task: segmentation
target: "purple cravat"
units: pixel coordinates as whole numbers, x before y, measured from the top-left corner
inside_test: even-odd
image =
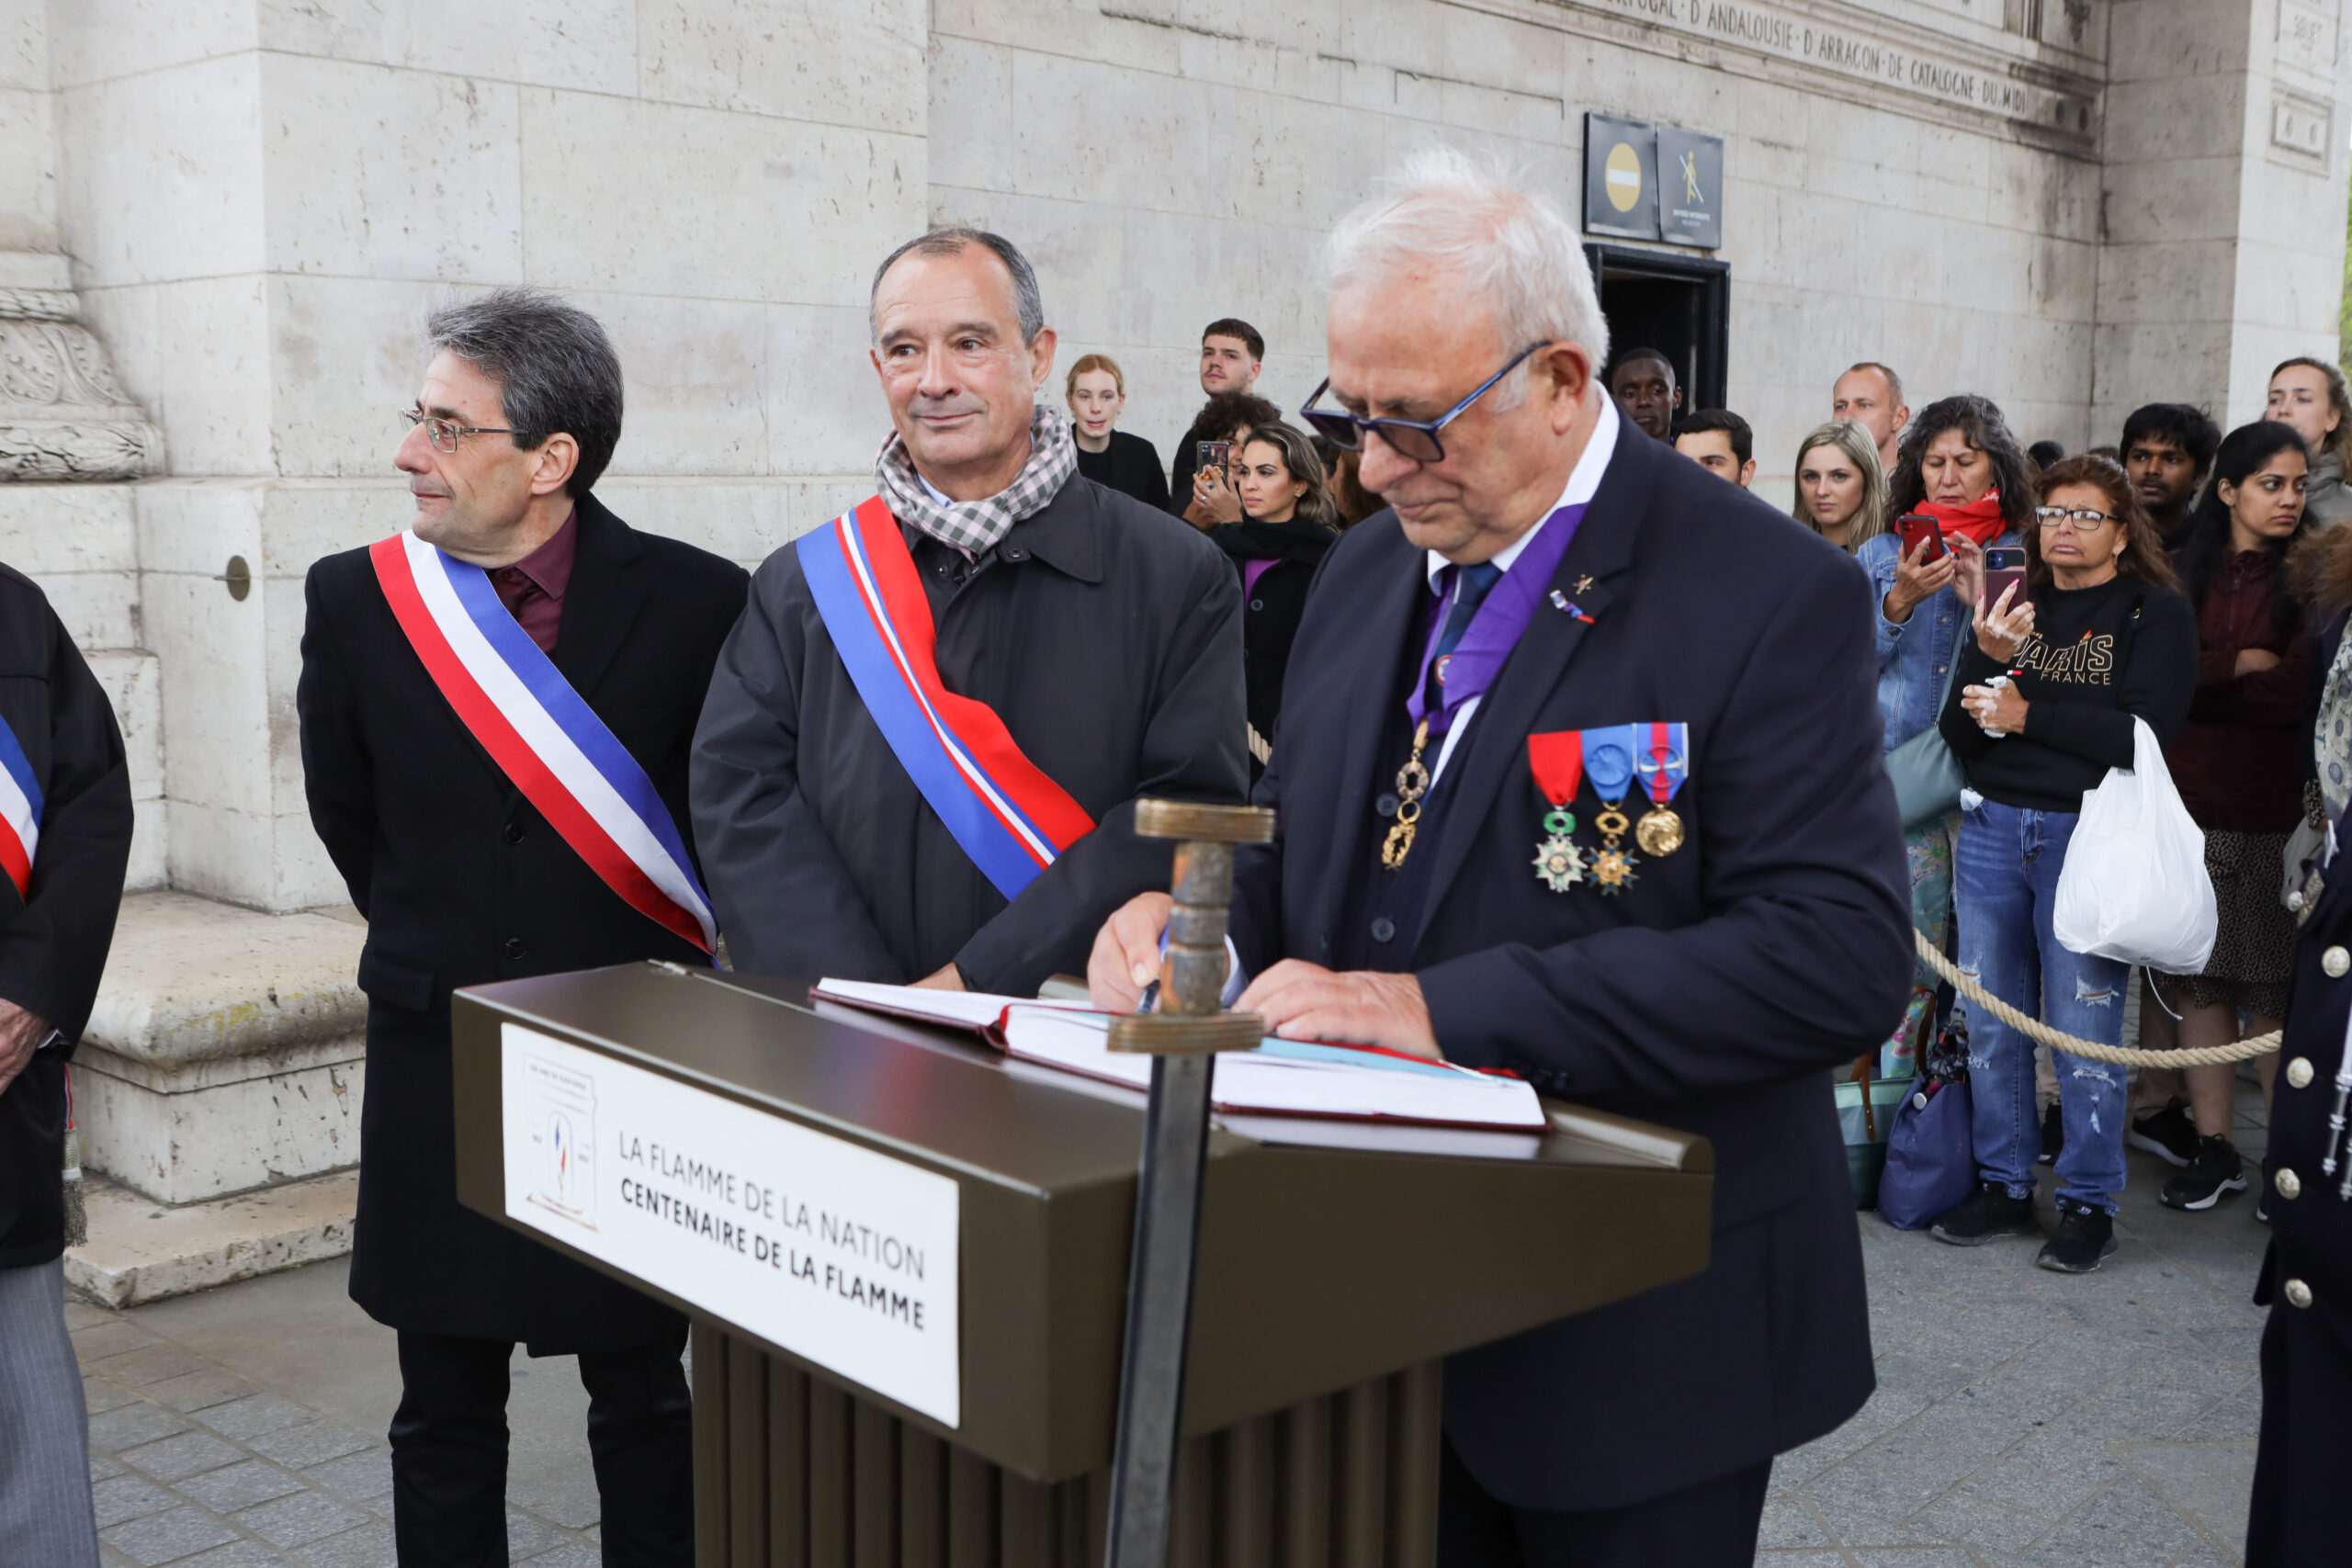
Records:
[[[1577,532],[1587,506],[1583,502],[1558,507],[1545,521],[1498,582],[1487,592],[1458,641],[1447,653],[1441,683],[1442,704],[1432,713],[1430,702],[1430,669],[1440,654],[1445,616],[1430,614],[1417,681],[1408,702],[1409,720],[1418,728],[1426,716],[1431,737],[1444,734],[1464,705],[1486,692],[1532,619]],[[1460,570],[1456,568],[1456,595],[1460,589]],[[1446,604],[1450,596],[1438,600],[1439,610]]]

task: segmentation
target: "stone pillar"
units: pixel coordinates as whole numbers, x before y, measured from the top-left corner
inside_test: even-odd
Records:
[[[0,252],[0,480],[122,480],[161,471],[162,434],[119,388],[105,348],[85,324],[62,254]]]
[[[2345,52],[2341,46],[2341,0],[2114,0],[2104,124],[2103,241],[2099,255],[2093,439],[2114,442],[2130,410],[2150,400],[2184,400],[2206,405],[2224,428],[2259,414],[2271,366],[2296,354],[2335,358],[2343,277],[2347,175]]]

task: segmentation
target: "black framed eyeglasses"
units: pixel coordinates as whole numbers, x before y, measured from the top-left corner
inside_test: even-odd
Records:
[[[1342,410],[1317,410],[1314,406],[1329,388],[1328,376],[1298,412],[1311,428],[1344,450],[1359,450],[1362,432],[1376,432],[1398,455],[1411,461],[1429,463],[1442,461],[1445,453],[1438,434],[1533,354],[1550,345],[1550,339],[1530,344],[1440,418],[1428,422],[1359,417]]]
[[[426,414],[420,409],[411,408],[400,412],[412,426],[423,424],[434,447],[446,455],[455,455],[462,436],[478,434],[515,434],[513,430],[502,427],[474,427],[461,425],[442,418]]]
[[[2091,508],[2067,508],[2053,506],[2036,507],[2035,513],[2039,526],[2044,530],[2054,529],[2063,522],[2072,522],[2077,532],[2092,532],[2108,523],[2117,521],[2112,515]]]

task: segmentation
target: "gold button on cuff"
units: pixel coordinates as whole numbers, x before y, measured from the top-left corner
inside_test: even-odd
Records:
[[[2301,1189],[2301,1179],[2291,1168],[2280,1168],[2274,1176],[2274,1185],[2278,1192],[2282,1198],[2291,1200],[2299,1196]]]
[[[2301,1279],[2290,1279],[2284,1284],[2283,1294],[2290,1304],[2299,1309],[2308,1309],[2312,1303],[2313,1294],[2310,1286]]]
[[[2307,1088],[2313,1078],[2313,1068],[2308,1057],[2297,1056],[2290,1062],[2285,1070],[2285,1077],[2290,1087],[2297,1089]]]
[[[2321,961],[2324,973],[2332,979],[2345,976],[2348,971],[2352,971],[2352,954],[2342,945],[2333,945],[2324,951]]]

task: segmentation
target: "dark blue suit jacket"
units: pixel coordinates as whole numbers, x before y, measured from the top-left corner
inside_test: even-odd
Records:
[[[1593,621],[1540,607],[1455,750],[1436,838],[1425,828],[1414,853],[1435,855],[1427,897],[1392,945],[1421,980],[1437,1036],[1453,1060],[1515,1067],[1546,1093],[1709,1136],[1717,1156],[1713,1261],[1702,1276],[1453,1358],[1446,1370],[1446,1433],[1476,1478],[1506,1503],[1542,1509],[1609,1508],[1659,1495],[1756,1462],[1836,1427],[1873,1387],[1860,1244],[1828,1073],[1881,1042],[1899,1018],[1913,971],[1904,843],[1880,746],[1867,580],[1851,560],[1781,513],[1621,422],[1613,458],[1553,582]],[[1275,842],[1239,853],[1234,936],[1253,974],[1287,955],[1329,963],[1362,859],[1376,853],[1375,796],[1392,787],[1385,715],[1426,625],[1425,558],[1386,512],[1350,530],[1322,564],[1293,649],[1272,761],[1256,797],[1280,813]],[[1549,891],[1532,869],[1545,805],[1529,773],[1527,734],[1655,719],[1689,724],[1690,777],[1676,801],[1689,840],[1671,857],[1642,857],[1637,883],[1621,896]],[[1588,845],[1595,800],[1588,784],[1577,809]]]

